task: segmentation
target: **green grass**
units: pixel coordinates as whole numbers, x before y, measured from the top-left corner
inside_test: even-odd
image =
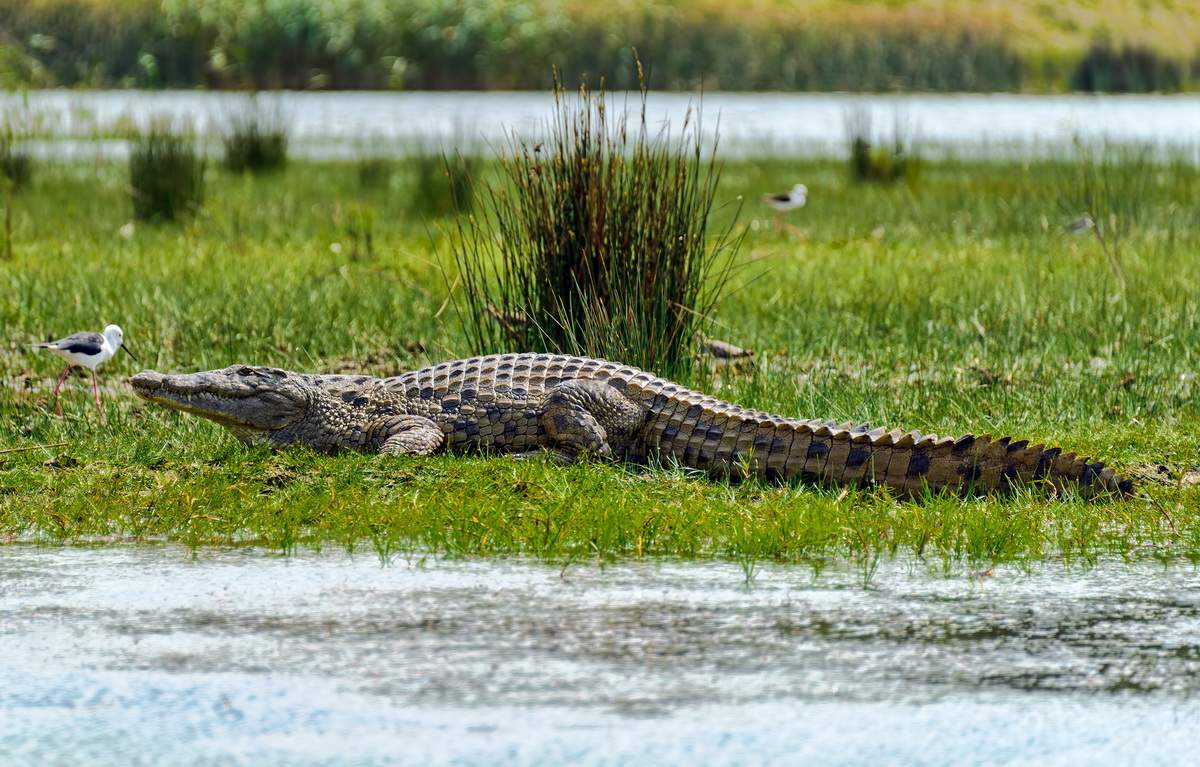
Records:
[[[180,225],[139,225],[131,239],[118,233],[129,217],[124,166],[46,164],[15,203],[13,260],[0,265],[0,449],[66,442],[66,447],[0,454],[0,537],[60,541],[163,538],[199,545],[247,542],[278,548],[331,544],[456,554],[528,554],[552,560],[661,555],[791,561],[912,551],[927,557],[992,562],[1064,556],[1086,560],[1103,554],[1200,558],[1200,489],[1146,484],[1144,498],[1093,505],[1035,496],[900,503],[887,496],[750,484],[732,488],[680,472],[454,457],[415,460],[250,451],[215,425],[138,403],[122,382],[136,367],[122,356],[102,370],[111,424],[100,427],[79,379],[71,381],[62,423],[52,416],[47,399],[59,361],[27,346],[48,336],[118,322],[148,368],[185,371],[245,361],[305,370],[361,369],[382,374],[464,354],[468,343],[445,299],[452,259],[441,229],[410,213],[403,191],[360,188],[355,164],[295,163],[274,176],[214,175],[203,210]],[[1096,237],[1066,235],[1060,227],[1079,214],[1081,168],[1073,163],[927,162],[916,185],[854,186],[838,162],[727,164],[717,194],[718,217],[744,196],[749,229],[736,274],[737,290],[720,306],[709,334],[760,351],[757,364],[689,382],[731,400],[789,415],[871,421],[943,433],[1010,433],[1104,458],[1122,468],[1164,463],[1177,472],[1199,465],[1197,387],[1200,285],[1178,276],[1196,271],[1200,230],[1188,204],[1200,178],[1186,165],[1139,166],[1116,155],[1103,174],[1143,169],[1136,205],[1099,193],[1086,201],[1097,220],[1119,219],[1123,287]],[[800,233],[775,234],[757,196],[799,181],[810,186],[810,205],[790,218]],[[347,209],[372,219],[372,248],[351,253]]]
[[[472,209],[477,192],[475,186],[481,172],[481,160],[477,155],[463,153],[431,142],[416,142],[409,148],[399,167],[401,173],[407,177],[412,190],[409,197],[409,209],[412,214],[428,218],[447,217],[459,212],[469,213]]]

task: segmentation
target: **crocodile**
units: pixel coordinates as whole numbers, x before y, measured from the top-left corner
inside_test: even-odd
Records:
[[[955,438],[832,421],[791,419],[725,402],[636,368],[599,359],[549,354],[524,353],[483,356],[447,362],[387,378],[299,373],[248,364],[189,374],[137,373],[130,381],[136,393],[148,401],[213,420],[247,443],[265,442],[277,448],[300,444],[326,454],[349,450],[388,454],[428,455],[442,450],[534,454],[547,449],[567,461],[587,457],[645,463],[678,464],[734,480],[755,476],[767,481],[889,487],[903,498],[941,491],[979,494],[1032,483],[1086,497],[1131,495],[1134,485],[1098,462],[1024,440],[968,435]]]

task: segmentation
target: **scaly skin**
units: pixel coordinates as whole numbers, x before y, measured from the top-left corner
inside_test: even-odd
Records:
[[[643,463],[657,459],[740,479],[751,474],[774,482],[807,481],[847,485],[885,484],[908,498],[932,491],[990,492],[1025,483],[1045,483],[1057,491],[1074,488],[1083,496],[1130,495],[1133,485],[1100,464],[1029,442],[970,435],[955,439],[825,421],[788,419],[726,403],[625,365],[594,359],[544,354],[506,354],[452,361],[385,379],[361,376],[297,374],[276,369],[237,365],[221,370],[173,376],[146,370],[131,379],[136,392],[147,400],[217,421],[248,442],[265,440],[277,448],[300,443],[322,452],[345,450],[413,454],[473,450],[525,453],[546,448],[570,458],[589,455]]]

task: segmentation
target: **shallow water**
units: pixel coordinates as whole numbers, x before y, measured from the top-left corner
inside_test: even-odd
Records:
[[[885,562],[872,574],[861,568],[763,568],[748,586],[742,568],[724,563],[642,563],[560,569],[523,561],[379,563],[377,557],[330,553],[282,558],[248,550],[188,553],[167,545],[58,550],[9,545],[0,551],[0,750],[6,764],[89,763],[93,765],[332,765],[536,763],[896,763],[1176,763],[1192,759],[1200,724],[1200,583],[1194,569],[1106,563],[1085,572],[1049,565],[1031,574],[999,568],[990,576],[938,576],[916,562]]]
[[[1055,155],[1077,137],[1086,142],[1141,143],[1187,152],[1194,161],[1200,138],[1200,98],[1197,94],[1101,96],[1068,95],[956,94],[871,95],[719,92],[703,94],[704,135],[719,132],[723,156],[828,154],[844,152],[847,113],[854,108],[866,108],[880,137],[890,136],[898,123],[905,134],[928,149],[973,154]],[[317,157],[404,153],[417,141],[485,147],[503,145],[511,130],[535,135],[553,111],[553,97],[547,93],[286,92],[259,96],[261,111],[288,124],[296,153]],[[194,91],[49,91],[0,95],[0,106],[8,115],[26,114],[41,133],[62,137],[91,137],[124,126],[144,126],[165,115],[209,134],[219,133],[248,103],[244,94]],[[700,98],[693,94],[651,93],[647,103],[652,125],[667,120],[677,129]],[[119,141],[51,141],[34,147],[43,154],[122,154],[126,145]]]
[[[817,577],[805,567],[766,567],[748,585],[740,566],[721,563],[647,563],[559,568],[523,561],[398,561],[384,568],[373,555],[305,554],[283,559],[251,550],[203,551],[195,558],[176,547],[43,548],[10,545],[0,550],[0,750],[6,764],[561,764],[897,763],[1178,763],[1192,760],[1200,728],[1200,581],[1194,568],[1106,563],[1087,571],[1048,565],[1030,573],[1000,567],[990,576],[941,576],[914,562],[884,562],[865,584],[863,569],[836,566]]]

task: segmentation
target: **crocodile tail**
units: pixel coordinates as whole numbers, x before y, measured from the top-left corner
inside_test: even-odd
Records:
[[[887,485],[906,498],[947,489],[957,492],[980,493],[1009,490],[1023,486],[1047,486],[1057,493],[1073,491],[1086,498],[1106,496],[1126,497],[1133,493],[1133,484],[1099,462],[1040,444],[1032,445],[1026,440],[968,435],[956,439],[912,431],[873,429],[868,425],[838,424],[832,421],[798,421],[777,427],[793,432],[784,458],[769,455],[761,472],[769,479],[800,479],[831,484],[860,486]]]

